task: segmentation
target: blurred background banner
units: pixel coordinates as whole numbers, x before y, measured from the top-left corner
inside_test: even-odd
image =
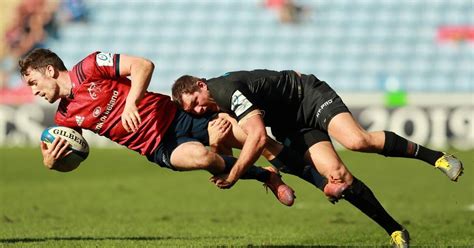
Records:
[[[21,81],[17,68],[18,59],[32,49],[38,47],[48,48],[56,52],[69,68],[93,51],[101,51],[142,56],[152,60],[157,65],[149,90],[169,94],[174,80],[181,75],[190,74],[205,77],[215,77],[230,71],[263,68],[276,70],[293,69],[303,73],[312,74],[329,83],[342,97],[353,113],[364,127],[375,130],[389,129],[422,144],[438,147],[451,147],[459,149],[472,149],[474,140],[474,19],[473,2],[468,0],[332,0],[194,0],[62,0],[2,0],[0,4],[1,13],[0,30],[2,37],[0,47],[0,146],[17,146],[37,144],[42,128],[51,125],[55,107],[39,104]],[[91,134],[86,134],[87,139],[100,145],[109,144]]]

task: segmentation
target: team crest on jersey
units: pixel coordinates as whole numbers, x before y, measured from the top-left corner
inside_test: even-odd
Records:
[[[93,115],[94,117],[98,117],[101,113],[101,107],[99,106],[97,107],[93,110]]]
[[[94,83],[91,83],[87,90],[88,90],[90,97],[94,100],[96,100],[98,97],[98,95],[101,91],[100,87],[98,86],[93,82]]]
[[[85,118],[86,117],[80,116],[75,116],[76,122],[78,125],[79,126],[81,126]]]
[[[231,100],[231,111],[232,111],[237,115],[235,116],[240,116],[252,106],[252,103],[238,90],[236,90],[233,94]]]
[[[111,53],[98,53],[96,56],[96,61],[98,66],[113,66],[113,57]]]

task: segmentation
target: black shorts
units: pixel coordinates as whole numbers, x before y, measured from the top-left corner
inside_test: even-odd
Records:
[[[317,143],[324,141],[331,141],[330,137],[327,132],[321,130],[315,129],[302,129],[290,136],[285,139],[283,143],[287,146],[303,155],[312,146]]]
[[[217,114],[213,114],[201,117],[197,117],[189,114],[179,109],[178,109],[173,120],[157,148],[153,153],[147,156],[148,160],[157,164],[163,167],[175,170],[170,160],[172,152],[180,145],[187,142],[196,141],[209,146],[208,123],[217,116]]]
[[[306,152],[312,145],[322,141],[331,141],[328,131],[328,123],[338,114],[346,112],[350,113],[350,111],[335,91],[325,82],[318,79],[313,75],[302,75],[301,80],[302,95],[296,121],[296,125],[290,125],[286,122],[281,122],[281,125],[272,126],[272,132],[277,139],[279,141],[302,153]]]
[[[328,125],[333,117],[340,113],[347,112],[351,113],[338,94],[325,82],[318,79],[313,75],[302,75],[302,82],[303,98],[301,101],[300,109],[301,117],[298,117],[299,125],[303,128],[315,128],[327,132]]]

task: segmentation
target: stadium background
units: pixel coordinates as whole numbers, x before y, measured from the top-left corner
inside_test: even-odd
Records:
[[[260,68],[280,70],[291,69],[313,74],[326,81],[339,92],[354,114],[364,127],[376,130],[389,129],[415,141],[432,147],[461,153],[467,166],[472,165],[474,144],[474,22],[473,0],[386,0],[322,1],[244,0],[216,1],[210,0],[134,0],[66,0],[62,1],[40,0],[5,0],[0,3],[1,14],[0,81],[0,134],[2,181],[4,187],[19,172],[7,167],[24,152],[30,154],[38,144],[41,131],[51,124],[55,108],[34,97],[23,84],[15,68],[19,57],[34,47],[48,47],[58,54],[69,68],[89,53],[98,51],[144,56],[152,60],[156,67],[150,90],[169,94],[172,81],[184,73],[206,77],[218,76],[227,71]],[[125,151],[86,131],[85,136],[94,149],[100,147],[114,147],[111,151],[98,149],[96,154],[121,153]],[[464,201],[473,203],[474,185],[471,180],[464,183]],[[3,209],[4,217],[3,224],[8,225],[14,218],[8,217],[13,205],[6,204]],[[4,237],[26,237],[19,229],[6,227],[8,231],[17,234]],[[35,153],[27,166],[40,167],[39,159]],[[2,193],[4,200],[14,193],[6,187]],[[467,214],[471,230],[474,222],[471,209]],[[361,241],[354,236],[355,244],[375,244]],[[109,163],[94,157],[90,159],[99,163]],[[124,170],[124,174],[141,173]],[[38,169],[35,175],[47,173]],[[468,242],[472,245],[472,230]]]

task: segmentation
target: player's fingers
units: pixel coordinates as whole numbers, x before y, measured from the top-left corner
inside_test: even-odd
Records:
[[[69,143],[68,145],[67,143],[63,145],[59,151],[60,152],[56,155],[58,156],[57,159],[62,158],[66,156],[66,154],[65,154],[68,148],[69,148]]]
[[[48,151],[49,156],[52,156],[54,159],[56,155],[58,150],[60,149],[60,146],[62,142],[62,139],[60,137],[56,137],[54,141],[50,147]]]
[[[215,185],[219,187],[222,187],[225,182],[225,180],[224,180],[220,178],[215,181]]]
[[[61,137],[59,136],[55,138],[55,139],[49,148],[49,152],[50,154],[54,153],[55,150],[56,152],[59,146],[60,146],[64,139]]]
[[[57,146],[60,141],[61,143],[62,138],[59,136],[57,137],[56,137],[49,148],[50,153],[56,146]]]
[[[229,131],[230,130],[232,126],[230,122],[226,122],[223,128],[223,129],[225,132],[225,133]]]
[[[132,114],[131,117],[132,130],[135,131],[138,129],[139,124],[139,120],[136,115]]]
[[[221,118],[221,122],[225,124],[229,124],[231,122],[225,119]]]
[[[138,111],[135,111],[135,115],[137,119],[139,125],[140,123],[141,125],[141,119],[140,115]]]
[[[44,159],[48,157],[49,155],[49,149],[48,145],[44,142],[42,141],[40,145],[41,152]]]
[[[122,118],[122,125],[127,132],[130,132],[130,129],[127,123],[127,121],[125,117],[123,115]]]
[[[62,147],[55,156],[55,159],[58,160],[64,157],[63,156],[63,155],[66,150],[66,148],[64,147]]]
[[[42,141],[40,143],[40,148],[43,154],[44,153],[48,150],[48,147],[46,143]]]
[[[67,141],[63,139],[62,139],[58,145],[55,148],[53,152],[53,156],[56,160],[60,158],[61,158],[62,153],[68,146]]]
[[[130,116],[130,117],[127,121],[129,127],[132,132],[135,132],[137,128],[137,122],[134,116]]]

